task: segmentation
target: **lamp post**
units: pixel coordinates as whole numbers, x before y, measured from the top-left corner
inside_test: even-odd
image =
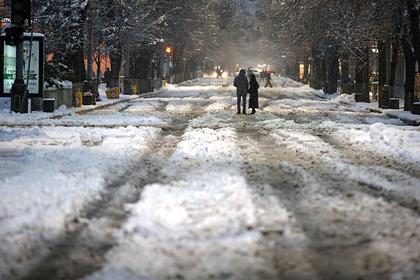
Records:
[[[87,59],[86,76],[84,88],[84,91],[88,91],[93,94],[95,90],[93,83],[93,50],[94,32],[95,16],[96,0],[89,0],[88,13],[88,18],[87,47],[86,52],[87,50]]]

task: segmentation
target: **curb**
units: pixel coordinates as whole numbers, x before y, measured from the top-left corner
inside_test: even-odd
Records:
[[[402,117],[396,114],[391,112],[387,112],[382,109],[370,108],[370,112],[378,113],[383,114],[391,118],[400,120],[404,123],[411,126],[420,126],[420,120],[413,120]]]

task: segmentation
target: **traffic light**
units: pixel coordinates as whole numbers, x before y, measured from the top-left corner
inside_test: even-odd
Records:
[[[11,7],[11,23],[15,25],[22,26],[24,26],[30,23],[31,17],[31,1],[29,0],[12,0]]]

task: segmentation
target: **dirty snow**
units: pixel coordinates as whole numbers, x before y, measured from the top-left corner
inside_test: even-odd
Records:
[[[0,128],[0,195],[1,199],[0,210],[0,264],[1,278],[12,275],[32,261],[30,258],[33,251],[39,251],[40,255],[45,254],[45,242],[58,237],[69,220],[77,217],[88,203],[97,200],[104,189],[105,180],[145,150],[149,142],[158,135],[159,130],[154,128],[144,128],[140,130],[132,127],[113,129],[91,129],[55,127],[22,129],[16,128]]]

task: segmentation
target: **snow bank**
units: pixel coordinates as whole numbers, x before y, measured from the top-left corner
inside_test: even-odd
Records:
[[[346,143],[353,144],[363,147],[371,148],[375,148],[376,151],[381,153],[409,159],[420,163],[420,133],[417,129],[393,127],[382,123],[377,123],[368,126],[364,129],[349,129],[337,131],[335,137]]]

